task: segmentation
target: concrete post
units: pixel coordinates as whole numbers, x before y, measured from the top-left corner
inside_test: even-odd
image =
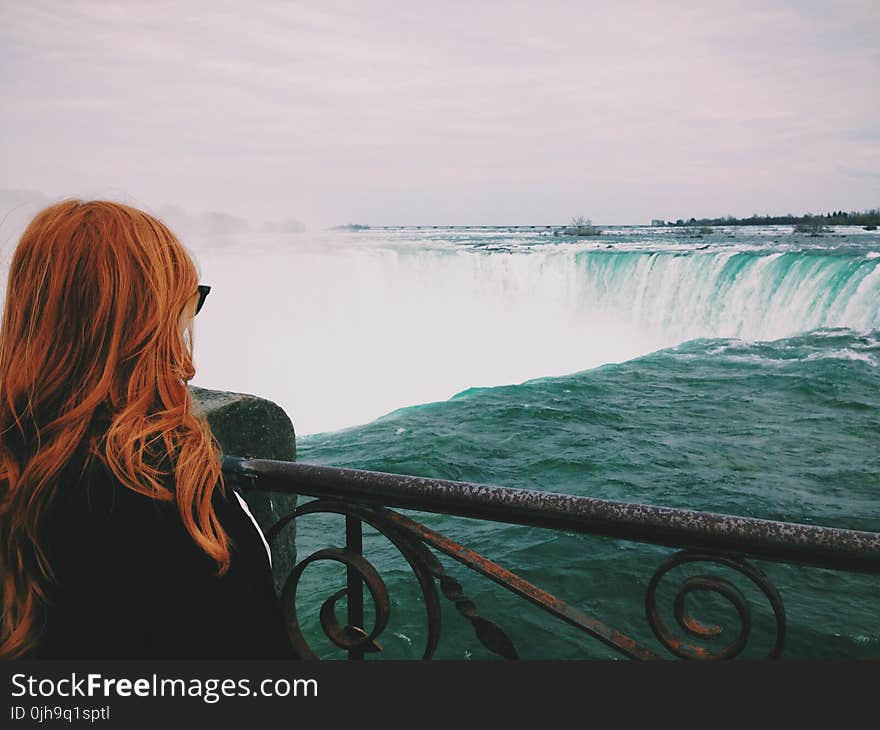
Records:
[[[296,457],[296,443],[294,427],[290,418],[281,407],[270,401],[253,395],[204,389],[190,386],[194,412],[206,418],[224,453],[236,456],[294,461]],[[280,518],[294,510],[296,506],[296,495],[271,494],[254,491],[243,495],[257,522],[265,533]],[[296,563],[295,523],[286,528],[273,546],[273,575],[279,596],[284,582]]]

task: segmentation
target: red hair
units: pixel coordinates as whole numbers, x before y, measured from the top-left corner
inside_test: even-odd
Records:
[[[193,414],[186,382],[195,375],[191,347],[180,328],[181,315],[198,289],[196,265],[176,237],[161,221],[137,209],[113,202],[68,200],[39,212],[21,237],[11,262],[0,336],[0,589],[0,658],[21,657],[38,644],[53,574],[40,540],[40,523],[57,489],[75,488],[75,484],[61,484],[61,472],[78,457],[101,460],[127,488],[162,501],[175,500],[184,525],[198,546],[218,562],[218,576],[229,568],[229,539],[212,508],[213,490],[223,490],[219,447],[206,422]]]

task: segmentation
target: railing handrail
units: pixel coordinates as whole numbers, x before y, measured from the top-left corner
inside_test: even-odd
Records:
[[[440,479],[334,467],[297,462],[245,458],[228,455],[223,457],[224,473],[253,479],[253,488],[316,497],[342,498],[367,504],[408,509],[612,537],[665,546],[715,550],[747,557],[869,573],[880,573],[880,533],[760,519],[563,494]]]

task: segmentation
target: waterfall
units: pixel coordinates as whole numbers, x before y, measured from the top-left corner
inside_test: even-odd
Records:
[[[685,251],[608,249],[569,245],[524,247],[512,253],[458,245],[397,244],[363,237],[357,240],[282,243],[216,248],[199,256],[205,282],[213,285],[215,294],[196,324],[196,385],[256,393],[276,400],[289,411],[300,433],[312,433],[367,422],[395,408],[444,399],[466,388],[519,382],[536,377],[562,375],[632,358],[696,338],[779,339],[823,327],[846,327],[859,331],[880,328],[880,258],[868,252],[741,250],[730,248]]]

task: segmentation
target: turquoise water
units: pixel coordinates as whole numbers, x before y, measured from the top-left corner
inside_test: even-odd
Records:
[[[539,235],[490,232],[481,237],[437,231],[400,233],[413,249],[436,250],[435,236],[467,255],[517,258],[552,245],[559,260],[544,259],[575,318],[583,320],[585,343],[595,333],[596,348],[608,347],[607,332],[615,326],[628,342],[643,340],[646,353],[622,361],[510,385],[464,389],[447,400],[401,408],[364,425],[299,438],[299,461],[486,483],[644,503],[874,531],[880,530],[880,310],[880,238],[846,229],[820,239],[797,239],[779,229],[722,232],[700,239],[672,236],[660,243],[647,228],[567,245]],[[421,513],[416,517],[663,654],[644,619],[644,590],[668,549],[615,540]],[[880,657],[880,578],[760,562],[783,598],[789,618],[786,657]],[[615,658],[619,655],[459,565],[443,561],[481,613],[505,629],[524,658]],[[390,625],[380,640],[386,657],[419,657],[425,634],[423,608],[407,565],[380,536],[367,534],[365,550],[387,582],[393,602]],[[342,571],[318,565],[304,575],[299,610],[308,637],[318,637],[317,606],[345,580]],[[470,625],[445,603],[439,658],[491,658],[475,637]],[[301,559],[318,548],[345,541],[341,517],[311,516],[302,519],[297,543]],[[734,577],[752,604],[754,629],[744,657],[760,657],[768,651],[773,639],[772,613],[761,595]],[[718,598],[705,597],[690,604],[700,619],[736,628],[735,613]],[[313,641],[320,655],[340,656],[326,640]],[[671,612],[671,587],[660,594]],[[548,293],[540,281],[533,290]]]

